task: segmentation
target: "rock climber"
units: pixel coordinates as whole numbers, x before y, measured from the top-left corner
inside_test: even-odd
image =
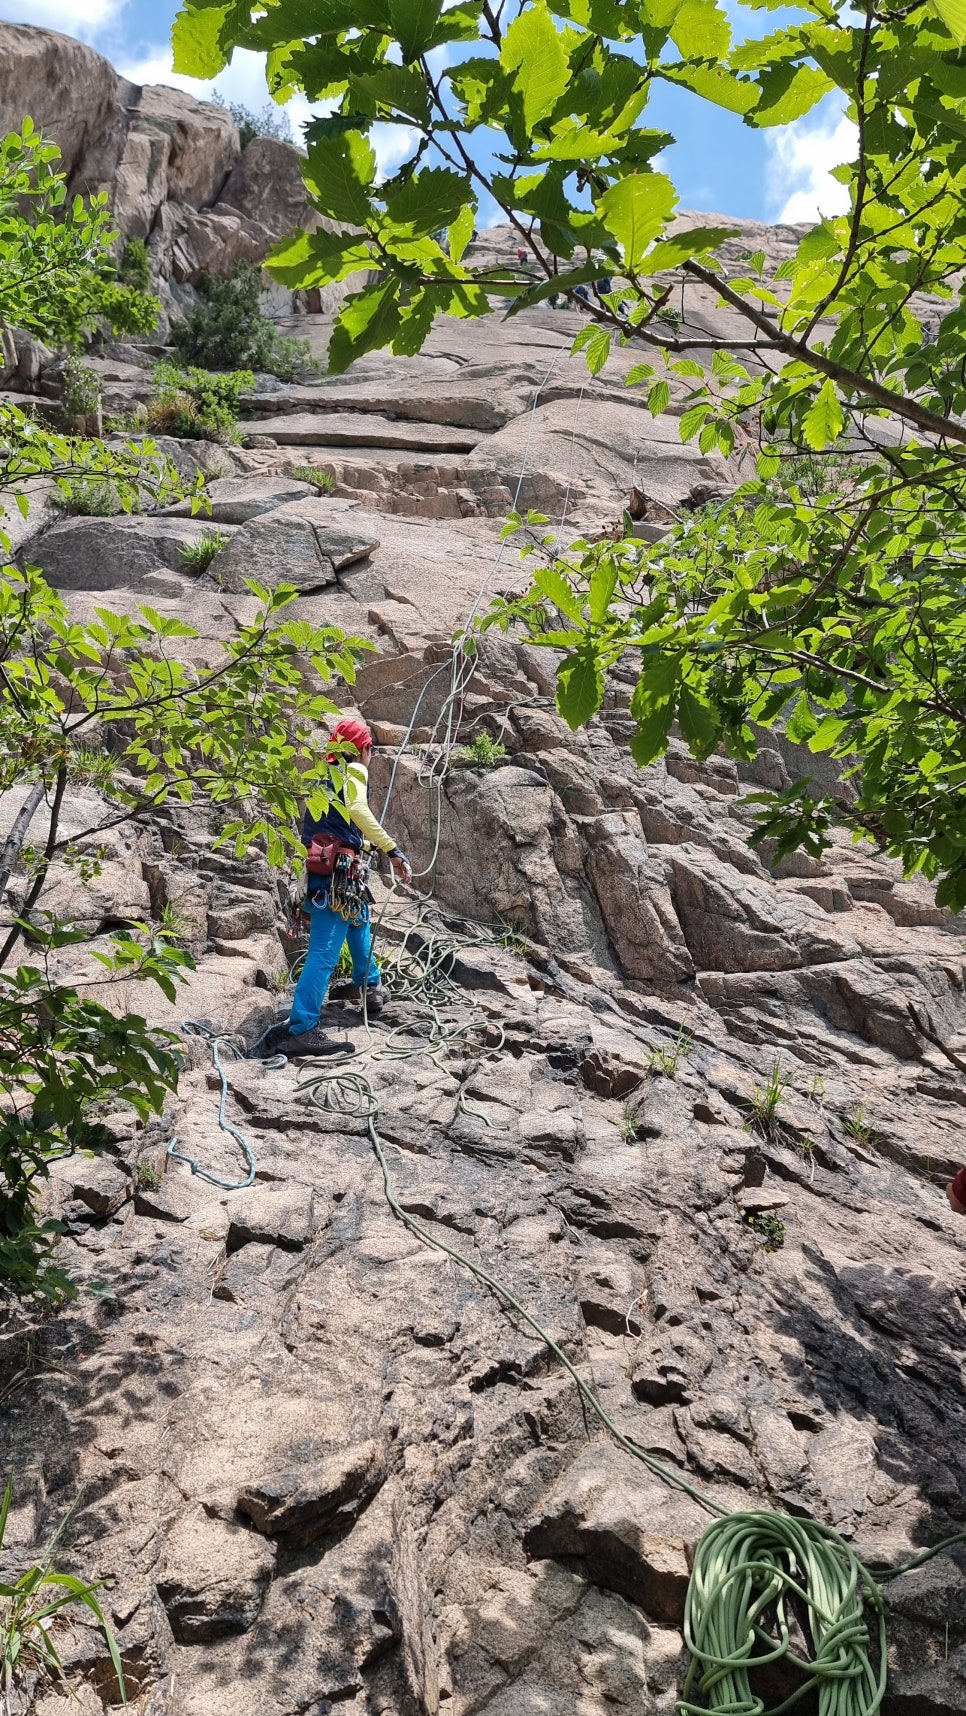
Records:
[[[952,1210],[957,1214],[966,1216],[966,1167],[963,1167],[946,1188],[946,1196]]]
[[[368,902],[361,898],[352,922],[333,907],[333,875],[313,874],[310,861],[303,912],[310,920],[309,947],[293,998],[288,1021],[272,1029],[263,1040],[259,1051],[266,1057],[280,1052],[290,1058],[352,1052],[350,1044],[334,1043],[319,1026],[320,1012],[327,996],[365,1006],[369,1019],[382,1012],[386,995],[373,956]],[[340,795],[332,796],[327,813],[315,819],[307,809],[303,817],[302,838],[308,852],[360,854],[365,843],[387,854],[397,876],[406,884],[413,878],[409,860],[375,817],[367,802],[368,772],[374,740],[363,721],[344,717],[336,726],[331,739],[350,748],[343,759],[344,783]],[[351,981],[328,988],[345,942],[352,958]],[[334,764],[340,758],[331,751],[327,759]]]

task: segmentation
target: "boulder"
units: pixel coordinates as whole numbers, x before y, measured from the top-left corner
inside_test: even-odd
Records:
[[[31,555],[39,561],[49,582],[59,590],[103,590],[127,588],[143,591],[176,595],[183,586],[172,574],[188,575],[181,550],[200,541],[206,525],[202,518],[173,518],[163,515],[125,515],[112,518],[68,518],[53,526],[31,548]],[[224,534],[231,534],[234,528],[226,525]]]
[[[290,415],[278,413],[262,420],[245,423],[247,436],[270,435],[279,446],[375,448],[391,450],[411,450],[419,452],[470,451],[482,439],[480,430],[432,422],[408,422],[403,418],[386,418],[375,412],[297,412]]]
[[[689,1497],[660,1482],[611,1443],[594,1443],[569,1467],[526,1532],[524,1544],[530,1556],[581,1556],[594,1582],[629,1598],[655,1620],[681,1622],[693,1555],[699,1538],[712,1518]]]
[[[245,476],[217,478],[208,483],[205,491],[210,510],[205,516],[213,523],[241,525],[290,501],[311,499],[316,493],[314,486],[293,478],[249,475]],[[165,517],[191,517],[191,502],[186,500],[165,508]]]
[[[247,219],[258,223],[275,241],[287,236],[299,228],[310,231],[320,224],[320,218],[309,202],[301,170],[302,157],[292,144],[266,136],[252,138],[234,165],[220,192],[220,202],[240,211]]]
[[[243,591],[246,579],[293,584],[300,591],[317,590],[334,583],[338,572],[368,557],[380,544],[367,533],[353,528],[351,518],[343,522],[325,502],[308,499],[289,502],[255,518],[240,527],[230,546],[218,557],[218,574],[223,590]]]

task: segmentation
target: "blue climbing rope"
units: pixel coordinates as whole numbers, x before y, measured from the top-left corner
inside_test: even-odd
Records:
[[[180,1027],[185,1035],[201,1037],[209,1041],[212,1049],[213,1063],[221,1081],[221,1089],[218,1117],[219,1127],[234,1139],[243,1153],[248,1167],[247,1177],[239,1180],[229,1180],[210,1171],[202,1166],[200,1161],[177,1148],[179,1141],[176,1135],[172,1137],[167,1147],[167,1157],[187,1164],[193,1174],[222,1189],[231,1191],[245,1189],[254,1183],[256,1172],[256,1158],[246,1136],[226,1118],[226,1105],[229,1087],[226,1072],[221,1059],[222,1050],[238,1060],[246,1059],[247,1051],[240,1047],[232,1037],[219,1034],[205,1024],[186,1018]]]

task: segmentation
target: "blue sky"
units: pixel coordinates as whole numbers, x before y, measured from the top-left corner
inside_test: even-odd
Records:
[[[843,190],[828,176],[829,168],[850,157],[850,128],[835,106],[827,102],[802,121],[779,132],[760,132],[743,125],[737,118],[666,85],[658,88],[647,110],[646,123],[672,132],[678,140],[663,162],[677,186],[682,207],[763,220],[807,220],[842,209]],[[179,0],[0,0],[0,17],[41,25],[83,38],[104,53],[127,76],[137,82],[173,82],[204,97],[212,87],[172,75],[169,33]],[[260,60],[253,54],[236,54],[232,65],[216,82],[222,95],[258,109],[268,97]],[[389,170],[408,152],[406,135],[385,127],[378,144],[382,167]],[[295,134],[310,110],[298,97],[288,107]],[[771,13],[765,27],[773,29],[777,20]]]

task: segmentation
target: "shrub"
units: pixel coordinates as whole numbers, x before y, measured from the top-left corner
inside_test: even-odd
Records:
[[[291,474],[296,479],[311,484],[323,493],[330,494],[334,491],[336,485],[334,473],[315,466],[307,465],[301,465],[294,468]]]
[[[114,333],[151,333],[161,312],[158,299],[121,281],[109,250],[116,237],[104,193],[88,199],[68,197],[58,149],[45,141],[28,117],[19,131],[0,136],[0,322],[22,327],[55,347],[79,348],[87,338],[107,327]]]
[[[226,109],[231,115],[238,129],[242,150],[257,136],[264,136],[285,142],[294,142],[289,116],[273,102],[267,102],[257,113],[243,104],[226,100],[217,89],[212,92],[211,101]]]
[[[154,1190],[161,1186],[164,1179],[164,1172],[146,1157],[138,1163],[135,1178],[135,1183],[138,1190]]]
[[[155,390],[146,413],[147,428],[182,439],[203,439],[228,444],[238,441],[237,410],[239,395],[254,384],[252,372],[241,370],[226,374],[214,374],[205,369],[192,366],[186,369],[165,363],[158,365],[155,375]]]
[[[65,361],[63,372],[62,404],[66,415],[72,424],[82,419],[87,425],[98,420],[103,392],[103,383],[100,376],[96,371],[85,365],[74,355]]]
[[[784,1246],[786,1238],[786,1226],[773,1212],[753,1212],[745,1217],[746,1224],[761,1236],[764,1251],[776,1251]]]
[[[486,731],[480,731],[469,744],[459,747],[454,754],[454,761],[465,766],[487,769],[499,766],[507,757],[508,753],[502,742],[494,739]]]
[[[226,534],[215,527],[205,527],[199,540],[184,546],[181,551],[180,558],[186,570],[197,575],[207,571],[215,557],[227,544],[230,539]]]
[[[147,292],[151,285],[151,277],[150,255],[144,239],[135,237],[125,240],[118,268],[118,278],[120,282],[141,292]]]
[[[321,366],[312,358],[308,342],[281,335],[261,309],[261,275],[259,269],[249,262],[239,261],[228,276],[202,275],[198,285],[198,299],[183,319],[172,326],[171,339],[181,363],[211,370],[233,370],[241,367],[279,375],[283,379],[293,379],[300,374],[319,373]]]
[[[72,747],[71,779],[80,785],[90,785],[108,794],[115,783],[117,772],[117,759],[114,754],[96,745],[88,743],[78,743]]]
[[[82,480],[60,482],[51,496],[52,504],[70,516],[95,517],[110,517],[118,515],[124,510],[119,492],[115,484],[110,481]]]

